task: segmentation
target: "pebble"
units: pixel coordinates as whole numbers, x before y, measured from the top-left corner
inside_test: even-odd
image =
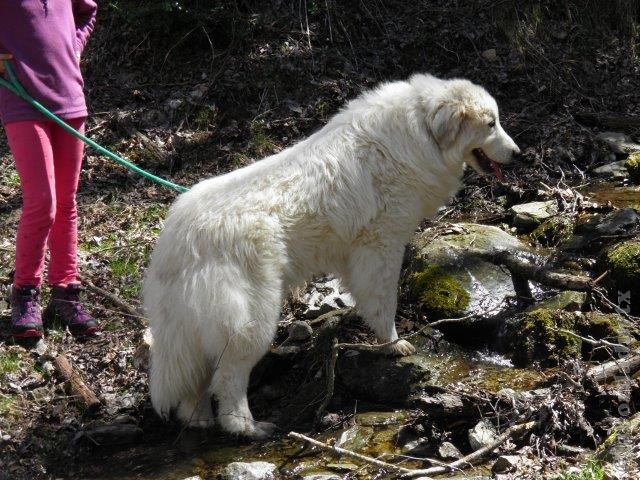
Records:
[[[225,480],[274,480],[276,477],[277,467],[271,463],[259,461],[255,462],[233,462],[227,465],[223,471],[222,475]]]
[[[484,51],[483,51],[481,55],[487,60],[492,61],[496,61],[498,58],[497,54],[496,49],[488,49]]]

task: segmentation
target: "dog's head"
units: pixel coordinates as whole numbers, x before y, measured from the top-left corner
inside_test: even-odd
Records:
[[[466,80],[440,80],[427,75],[412,77],[412,83],[423,92],[427,127],[445,156],[461,160],[482,174],[495,174],[498,178],[502,178],[500,165],[510,163],[520,152],[518,146],[504,130],[500,123],[498,108],[495,100],[485,89]]]

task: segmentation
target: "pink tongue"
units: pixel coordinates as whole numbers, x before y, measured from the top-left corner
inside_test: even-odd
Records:
[[[502,181],[504,180],[504,176],[498,163],[491,160],[490,159],[490,164],[492,169],[498,180]]]

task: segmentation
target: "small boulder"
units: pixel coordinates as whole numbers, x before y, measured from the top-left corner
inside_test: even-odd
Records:
[[[226,466],[222,474],[224,480],[273,480],[276,478],[277,468],[274,464],[261,461],[255,462],[232,462]]]
[[[506,297],[515,295],[510,274],[500,267],[480,259],[469,251],[493,252],[497,250],[516,251],[528,251],[528,247],[518,239],[494,226],[464,223],[446,226],[430,228],[416,235],[412,242],[412,255],[408,267],[404,273],[403,282],[408,288],[411,300],[423,304],[430,315],[428,319],[448,318],[495,309],[503,302]]]
[[[574,331],[576,320],[575,314],[558,310],[551,310],[543,308],[537,308],[521,315],[514,321],[508,322],[506,336],[508,345],[507,350],[513,352],[512,361],[515,367],[527,367],[535,362],[545,366],[555,366],[562,360],[580,357],[582,342],[578,337],[560,330]]]
[[[453,460],[457,459],[462,458],[463,455],[457,447],[451,443],[444,441],[438,448],[438,454],[442,459],[447,460]]]
[[[558,214],[557,202],[554,200],[549,200],[547,201],[538,201],[515,205],[510,208],[510,211],[513,216],[513,225],[519,229],[525,231],[530,231],[538,226],[544,221]]]
[[[469,442],[471,447],[474,451],[484,447],[494,442],[497,437],[497,433],[492,423],[487,420],[481,420],[475,427],[469,430],[468,435]]]

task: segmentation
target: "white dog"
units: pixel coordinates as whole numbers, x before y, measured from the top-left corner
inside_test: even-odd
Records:
[[[275,334],[283,299],[288,289],[318,273],[332,273],[341,278],[356,300],[359,312],[382,343],[399,339],[394,324],[398,282],[404,248],[420,219],[432,216],[459,188],[465,162],[480,172],[500,174],[500,164],[508,163],[520,150],[500,125],[496,101],[482,88],[465,80],[441,80],[429,75],[415,75],[407,81],[389,82],[357,98],[308,139],[268,158],[228,174],[201,182],[179,197],[171,209],[151,260],[144,287],[144,304],[149,317],[152,336],[149,388],[155,410],[165,418],[174,407],[180,420],[191,426],[211,426],[214,422],[210,400],[211,394],[218,400],[218,421],[223,430],[257,438],[269,436],[275,425],[254,421],[247,402],[247,388],[251,369],[266,352]],[[388,354],[408,355],[415,351],[410,343],[402,339],[389,347]]]

